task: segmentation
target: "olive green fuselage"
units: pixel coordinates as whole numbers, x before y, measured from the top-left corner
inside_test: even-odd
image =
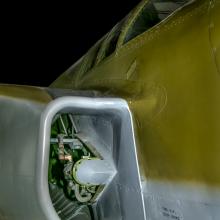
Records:
[[[87,72],[78,71],[79,67],[74,66],[68,70],[51,85],[52,87],[67,88],[75,90],[98,90],[102,96],[113,96],[125,98],[129,104],[133,115],[136,136],[139,152],[140,163],[146,177],[152,179],[161,179],[171,181],[189,181],[220,186],[220,173],[219,169],[220,149],[220,24],[220,1],[206,1],[196,1],[192,4],[185,7],[172,15],[159,24],[123,45],[119,43],[114,53]]]

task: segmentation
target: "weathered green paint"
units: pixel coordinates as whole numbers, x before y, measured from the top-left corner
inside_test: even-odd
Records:
[[[70,68],[50,86],[54,87],[87,90],[98,90],[104,95],[123,97],[129,102],[134,118],[136,135],[139,149],[140,162],[146,177],[175,181],[191,181],[214,185],[220,185],[220,173],[219,169],[220,151],[220,71],[220,0],[211,0],[199,0],[179,11],[158,25],[140,35],[124,45],[119,42],[116,52],[86,73],[79,71],[80,65]],[[130,17],[134,16],[138,8],[131,13]]]
[[[0,96],[9,96],[14,98],[25,99],[26,99],[37,102],[44,103],[44,104],[49,102],[53,99],[52,98],[48,93],[47,91],[42,88],[35,87],[29,86],[12,85],[4,84],[0,84]]]

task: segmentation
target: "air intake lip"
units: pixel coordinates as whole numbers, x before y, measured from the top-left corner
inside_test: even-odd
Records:
[[[70,113],[77,118],[77,125],[82,132],[79,136],[86,142],[93,144],[104,160],[113,165],[117,171],[117,173],[109,184],[105,188],[103,192],[94,204],[92,205],[94,213],[95,219],[104,219],[104,216],[111,216],[111,219],[121,219],[121,215],[127,220],[140,219],[138,220],[146,219],[144,205],[143,194],[141,188],[140,174],[138,165],[131,113],[127,104],[123,99],[111,98],[97,98],[75,97],[68,96],[56,99],[48,104],[42,113],[41,117],[37,159],[37,190],[41,208],[47,219],[59,220],[57,212],[52,203],[49,191],[48,182],[48,166],[50,143],[50,133],[52,120],[57,113]],[[102,144],[98,144],[101,140]]]

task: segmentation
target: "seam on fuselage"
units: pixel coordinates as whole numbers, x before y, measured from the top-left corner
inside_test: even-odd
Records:
[[[212,22],[212,9],[214,9],[216,5],[216,2],[218,2],[219,4],[220,0],[210,0],[209,11],[209,28],[208,26],[209,32],[209,40],[211,51],[213,58],[213,60],[214,62],[218,73],[220,74],[220,67],[218,66],[217,55],[216,56],[217,49],[214,44],[212,38],[213,33],[211,32],[213,32],[215,28],[215,24],[213,20]]]

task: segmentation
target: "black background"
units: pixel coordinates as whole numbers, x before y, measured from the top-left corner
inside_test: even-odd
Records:
[[[24,3],[19,2],[15,3],[10,2],[0,8],[1,18],[0,22],[1,27],[0,32],[0,51],[1,55],[0,60],[0,83],[21,84],[43,86],[47,86],[78,59],[99,39],[119,21],[128,14],[130,10],[138,4],[140,0],[110,0],[94,1],[90,0],[84,1],[75,1],[77,0],[67,1],[63,1],[65,0],[44,4],[31,1]]]

